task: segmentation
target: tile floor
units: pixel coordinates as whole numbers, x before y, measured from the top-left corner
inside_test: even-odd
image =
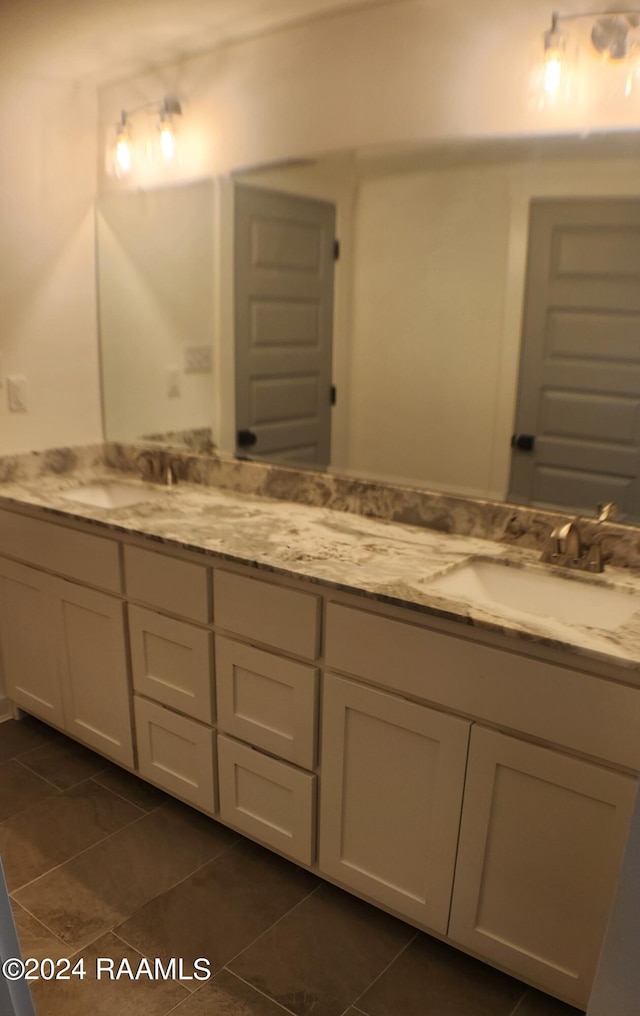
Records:
[[[0,848],[24,956],[85,958],[85,980],[36,982],[32,991],[39,1016],[232,1016],[502,1016],[579,1016],[578,1011],[470,958],[345,893],[188,808],[32,719],[0,723]],[[213,975],[206,983],[198,980],[96,979],[96,960],[114,960],[114,971],[125,957],[135,971],[142,957],[182,958],[188,975],[195,957],[207,958]]]

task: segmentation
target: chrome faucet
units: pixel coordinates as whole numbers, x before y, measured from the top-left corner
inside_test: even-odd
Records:
[[[603,533],[596,533],[589,544],[585,541],[581,528],[582,519],[577,515],[572,521],[557,524],[551,532],[541,558],[542,562],[557,564],[566,567],[600,573],[604,567],[602,543],[605,538],[615,534]],[[596,526],[604,521],[616,519],[618,512],[618,506],[614,501],[598,507],[598,516]]]
[[[145,449],[138,454],[135,461],[139,467],[143,479],[152,482],[171,486],[178,482],[179,462],[178,458],[171,458],[164,449]]]

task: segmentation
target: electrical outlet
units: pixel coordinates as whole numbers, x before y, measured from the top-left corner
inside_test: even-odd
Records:
[[[27,412],[28,408],[28,383],[26,377],[13,375],[7,377],[7,389],[8,407],[11,412]]]
[[[181,373],[179,368],[175,367],[168,367],[166,372],[167,394],[168,397],[179,397],[181,393]]]
[[[186,347],[184,351],[184,369],[185,373],[206,373],[211,371],[212,363],[211,349],[210,345],[202,345],[196,346]]]

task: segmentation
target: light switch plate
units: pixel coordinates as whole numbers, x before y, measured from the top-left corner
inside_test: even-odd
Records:
[[[184,369],[185,373],[206,373],[211,371],[212,363],[211,349],[210,345],[201,345],[197,346],[186,347],[184,351]]]

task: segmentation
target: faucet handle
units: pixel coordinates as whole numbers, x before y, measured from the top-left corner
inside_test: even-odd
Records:
[[[150,481],[156,480],[156,458],[153,451],[149,449],[145,449],[136,456],[136,463],[139,467],[143,479]]]
[[[620,512],[618,504],[614,501],[613,501],[597,505],[598,516],[597,521],[600,522],[614,520],[619,516]]]

